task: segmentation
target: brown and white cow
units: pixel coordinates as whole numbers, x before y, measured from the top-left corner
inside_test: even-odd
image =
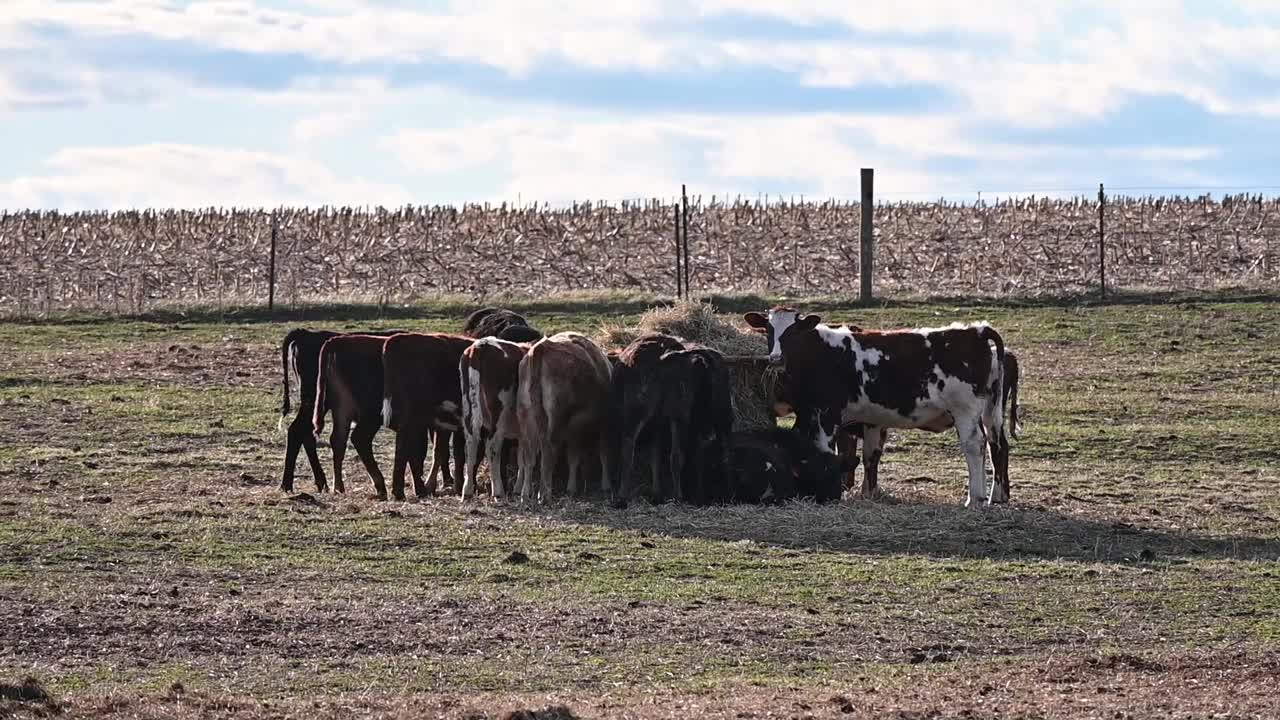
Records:
[[[836,428],[845,422],[863,423],[864,458],[879,458],[883,428],[915,428],[939,432],[954,425],[966,460],[969,478],[966,506],[1004,501],[1004,489],[998,481],[989,497],[986,490],[984,434],[994,454],[1008,451],[999,445],[1003,437],[1005,344],[997,331],[984,322],[967,325],[956,323],[944,328],[885,331],[859,331],[822,325],[820,316],[802,313],[791,307],[775,307],[766,314],[752,312],[743,316],[748,325],[767,336],[770,361],[784,364],[790,379],[790,391],[798,411],[797,421],[818,449],[832,453]],[[874,487],[875,477],[864,477],[864,487]],[[873,476],[875,464],[868,464],[865,469]]]
[[[574,332],[561,332],[534,343],[518,366],[517,410],[521,436],[519,447],[519,482],[523,502],[532,500],[535,466],[541,465],[541,498],[544,503],[551,498],[553,477],[562,455],[567,458],[569,468],[568,493],[575,496],[580,488],[582,464],[596,450],[601,464],[603,486],[607,493],[611,490],[611,422],[609,417],[611,376],[611,364],[604,351],[584,335]]]
[[[519,364],[534,343],[530,342],[511,342],[494,337],[475,340],[461,355],[460,366],[462,409],[461,414],[466,440],[466,477],[462,492],[463,501],[474,494],[480,458],[480,446],[484,443],[491,476],[491,496],[495,499],[506,496],[503,473],[506,450],[511,442],[519,443],[520,434],[516,403]]]
[[[380,351],[383,368],[382,420],[397,433],[393,472],[392,493],[396,500],[404,500],[404,479],[406,464],[412,473],[415,493],[419,498],[435,493],[435,476],[427,483],[423,482],[423,467],[430,433],[434,431],[461,432],[461,382],[459,376],[459,364],[462,354],[474,340],[460,335],[407,333],[387,337]],[[461,483],[463,475],[462,443],[454,444],[455,481]]]

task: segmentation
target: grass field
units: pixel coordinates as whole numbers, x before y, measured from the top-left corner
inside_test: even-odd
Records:
[[[705,509],[639,505],[621,511],[575,502],[536,511],[442,496],[425,502],[379,503],[353,453],[348,456],[348,495],[314,495],[304,461],[294,497],[277,490],[281,463],[279,338],[291,327],[457,329],[464,310],[442,305],[400,309],[380,320],[367,308],[327,308],[285,321],[193,314],[119,320],[81,318],[0,325],[0,715],[43,715],[58,707],[75,715],[135,717],[344,717],[354,714],[436,717],[606,717],[1128,717],[1277,716],[1280,702],[1280,302],[1265,297],[1024,306],[898,305],[866,310],[834,302],[810,304],[832,319],[884,327],[989,318],[1022,360],[1023,439],[1013,449],[1011,505],[975,511],[963,509],[964,465],[953,435],[894,432],[882,466],[883,500],[847,499],[837,506]],[[586,329],[645,309],[639,302],[605,299],[520,306],[543,329]],[[393,435],[378,434],[379,459],[388,468]]]

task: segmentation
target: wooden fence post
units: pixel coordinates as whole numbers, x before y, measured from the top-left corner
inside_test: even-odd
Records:
[[[861,249],[860,272],[860,301],[864,304],[870,304],[873,298],[872,279],[874,260],[873,232],[874,196],[873,190],[874,172],[873,168],[861,168],[861,228],[860,233]]]
[[[270,254],[269,265],[269,284],[268,311],[272,312],[274,308],[274,303],[276,283],[276,261],[278,230],[278,225],[275,212],[273,212],[271,218]]]
[[[1099,271],[1100,293],[1101,298],[1105,300],[1106,296],[1105,251],[1105,204],[1106,200],[1103,183],[1100,183],[1098,194],[1098,255]]]
[[[683,297],[682,285],[683,281],[681,253],[681,234],[680,229],[681,213],[679,201],[674,204],[674,221],[673,225],[674,229],[676,270],[676,294],[678,299]]]

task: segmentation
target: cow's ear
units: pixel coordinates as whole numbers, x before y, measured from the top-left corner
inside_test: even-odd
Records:
[[[761,313],[752,311],[743,315],[744,319],[748,326],[757,332],[765,332],[769,325],[767,317]]]
[[[806,331],[814,329],[821,321],[821,317],[815,314],[809,314],[797,319],[794,325],[798,331]]]

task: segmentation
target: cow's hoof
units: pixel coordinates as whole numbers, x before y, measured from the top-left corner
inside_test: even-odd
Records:
[[[387,501],[388,497],[384,491],[383,493],[376,493],[375,497],[377,501],[383,502]]]

